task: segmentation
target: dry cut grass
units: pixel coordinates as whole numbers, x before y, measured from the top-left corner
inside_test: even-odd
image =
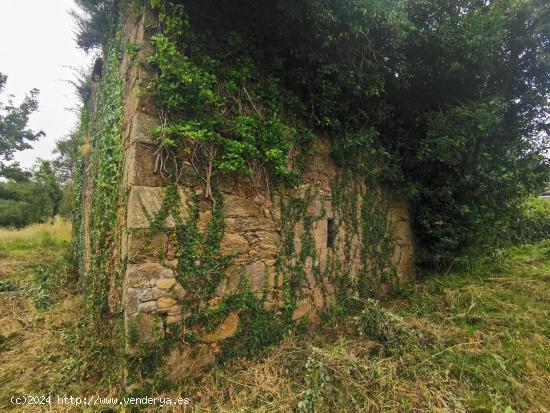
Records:
[[[521,246],[504,251],[473,271],[433,276],[396,294],[385,306],[402,317],[402,324],[417,334],[418,340],[403,337],[396,351],[375,340],[357,334],[357,321],[338,317],[327,321],[310,334],[290,336],[264,357],[256,360],[235,360],[210,372],[198,383],[186,387],[186,393],[194,395],[196,411],[207,412],[453,412],[502,413],[525,412],[546,413],[550,410],[550,279],[550,241],[534,246]]]
[[[432,276],[398,292],[385,303],[385,309],[398,316],[379,323],[370,323],[370,330],[364,331],[365,320],[381,320],[373,313],[357,317],[341,316],[326,317],[314,330],[291,333],[278,345],[255,359],[235,359],[214,367],[199,379],[171,384],[170,389],[155,387],[153,396],[190,397],[191,405],[186,408],[140,409],[140,411],[185,412],[302,412],[306,413],[359,412],[446,412],[508,413],[521,412],[545,413],[550,411],[550,256],[550,241],[538,245],[517,247],[500,252],[482,265],[467,271]],[[35,303],[43,303],[43,294],[36,299],[36,293],[23,293],[7,285],[6,293],[0,292],[0,319],[6,340],[0,351],[0,410],[19,411],[7,401],[12,393],[95,394],[122,398],[124,390],[119,379],[124,357],[106,353],[110,347],[103,343],[88,343],[88,326],[79,324],[83,299],[69,292],[55,297],[53,304],[40,310]],[[26,275],[32,271],[27,260],[13,261],[15,252],[8,252],[8,257],[0,260],[0,267],[11,259],[14,263],[10,279],[30,287],[37,279]],[[414,333],[381,341],[381,338],[400,330]],[[74,407],[57,406],[51,411],[65,412],[81,411]],[[51,253],[51,260],[61,250],[47,249],[40,254]],[[32,260],[41,256],[33,250]],[[125,411],[88,409],[87,411]],[[400,328],[393,328],[392,322],[398,323]],[[25,411],[41,411],[27,407]]]

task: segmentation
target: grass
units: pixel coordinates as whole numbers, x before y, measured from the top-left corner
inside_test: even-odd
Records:
[[[21,229],[10,229],[0,228],[0,254],[10,252],[23,251],[41,248],[62,247],[67,245],[71,237],[71,223],[57,217],[50,223],[34,224]]]
[[[550,242],[506,249],[476,266],[474,271],[431,276],[396,293],[379,313],[371,306],[367,314],[351,319],[335,317],[307,336],[290,336],[265,358],[260,360],[235,360],[210,372],[188,394],[198,394],[194,402],[206,411],[237,412],[277,412],[281,411],[350,412],[546,412],[550,410],[550,276]],[[383,338],[397,331],[415,332],[414,336],[401,333],[388,343]],[[369,336],[356,334],[364,331],[367,320]],[[401,317],[388,317],[388,311]]]
[[[18,230],[12,229],[0,229],[0,411],[7,409],[14,411],[38,411],[31,406],[12,406],[9,402],[10,397],[17,394],[35,394],[47,391],[51,379],[55,376],[51,367],[41,362],[40,355],[51,350],[61,327],[69,323],[73,329],[79,306],[71,310],[67,303],[82,301],[79,297],[72,295],[63,281],[67,273],[68,267],[64,265],[63,255],[67,250],[71,235],[70,224],[57,218],[52,224],[38,224]]]
[[[161,395],[191,398],[190,412],[423,412],[550,412],[550,241],[540,243],[501,250],[483,262],[469,262],[468,271],[456,268],[449,274],[434,274],[393,294],[382,306],[367,301],[361,314],[342,316],[335,311],[309,332],[290,335],[263,357],[256,359],[234,359],[217,366],[195,381],[175,383]],[[111,343],[92,340],[81,316],[83,301],[80,295],[61,286],[68,283],[59,247],[68,237],[60,234],[48,247],[16,249],[15,245],[34,245],[16,241],[0,260],[0,411],[41,411],[28,406],[23,410],[9,404],[9,396],[16,393],[94,395],[123,397],[124,391],[120,384],[122,355],[111,353]],[[81,412],[81,408],[56,406],[54,411]],[[42,302],[34,290],[43,291]],[[162,412],[182,411],[165,407]]]

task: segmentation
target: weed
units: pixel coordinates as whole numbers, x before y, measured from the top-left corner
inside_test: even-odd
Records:
[[[18,282],[10,279],[6,279],[4,280],[0,280],[0,293],[5,292],[15,292],[19,290],[20,286]]]
[[[316,411],[316,406],[323,405],[324,397],[325,394],[330,387],[331,378],[324,363],[309,357],[305,365],[305,370],[306,372],[304,380],[306,387],[301,393],[301,399],[297,406],[299,411],[307,412],[308,413]]]
[[[16,338],[18,334],[16,333],[12,333],[6,336],[0,334],[0,353],[3,352],[9,351],[11,349],[10,342],[11,340],[12,342],[14,338]]]
[[[371,411],[535,412],[549,411],[550,397],[546,390],[550,385],[550,277],[549,242],[509,248],[476,265],[484,270],[477,273],[456,272],[429,276],[414,287],[406,287],[400,295],[404,300],[391,301],[386,305],[370,300],[360,302],[362,311],[352,319],[338,312],[309,332],[292,332],[268,346],[262,357],[235,358],[213,368],[197,381],[172,382],[165,396],[193,395],[194,411],[246,412],[300,411],[321,413]],[[1,284],[11,291],[15,286],[38,285],[54,303],[40,311],[38,318],[30,305],[24,304],[35,296],[0,294],[2,327],[21,319],[16,335],[0,329],[0,403],[9,407],[9,397],[16,392],[86,393],[92,391],[107,395],[121,395],[124,359],[119,342],[112,338],[99,338],[90,334],[90,324],[78,316],[84,300],[65,288],[68,284],[61,258],[30,272],[21,260],[15,274],[27,274],[29,280],[10,277]],[[263,313],[251,314],[248,323],[261,325],[264,332],[275,331]],[[271,336],[241,337],[259,342]],[[117,320],[112,325],[113,330],[122,330],[122,323]]]
[[[37,267],[31,277],[32,284],[29,288],[30,294],[37,309],[45,309],[54,304],[64,291],[60,286],[65,285],[70,273],[69,269],[69,265],[65,257],[60,257],[52,262]]]

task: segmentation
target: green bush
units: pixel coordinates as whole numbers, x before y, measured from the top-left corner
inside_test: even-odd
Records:
[[[512,221],[507,233],[508,237],[506,241],[511,244],[517,244],[534,243],[550,239],[550,200],[534,198],[526,202],[522,214]]]

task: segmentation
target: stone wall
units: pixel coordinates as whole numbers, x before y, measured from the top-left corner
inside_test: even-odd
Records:
[[[365,267],[360,226],[349,223],[359,221],[361,214],[361,198],[370,191],[364,183],[336,167],[330,156],[330,144],[326,138],[318,135],[306,160],[307,168],[300,187],[279,190],[269,185],[267,179],[227,177],[219,178],[215,183],[223,198],[223,219],[225,226],[221,243],[221,253],[233,257],[215,291],[215,297],[200,304],[201,308],[215,308],[223,299],[241,289],[243,275],[248,281],[248,288],[263,300],[264,308],[275,313],[283,312],[285,270],[300,263],[304,276],[299,285],[291,320],[307,319],[314,325],[322,311],[334,304],[336,295],[333,279],[337,271],[346,271],[352,279]],[[120,211],[121,259],[125,266],[122,284],[122,303],[127,336],[127,350],[130,355],[140,355],[148,345],[170,333],[192,315],[183,310],[181,303],[196,285],[184,285],[178,281],[177,245],[169,231],[178,223],[172,212],[164,223],[164,230],[151,234],[151,220],[161,209],[168,191],[167,184],[155,170],[157,149],[153,142],[153,128],[160,124],[158,110],[143,91],[150,77],[147,67],[141,63],[151,50],[147,30],[151,23],[145,13],[139,22],[129,18],[123,29],[123,41],[141,45],[138,58],[125,55],[120,68],[125,78],[124,135],[124,165],[123,186],[127,196],[126,209]],[[236,334],[240,320],[239,311],[232,311],[212,330],[198,328],[194,344],[187,344],[183,338],[165,356],[166,372],[175,379],[194,372],[213,361],[221,349],[221,343]],[[395,242],[392,260],[399,283],[414,278],[412,236],[407,205],[399,200],[391,200],[388,211]],[[200,200],[198,226],[204,230],[212,216],[213,202],[203,199],[202,185],[187,175],[178,185],[177,215],[184,218],[190,214],[190,201],[196,194]],[[291,222],[283,210],[292,198],[302,200],[305,206],[304,215]],[[351,209],[341,207],[341,200],[336,201],[335,188],[351,197]],[[282,252],[290,237],[292,254]],[[385,283],[381,289],[390,288]]]

